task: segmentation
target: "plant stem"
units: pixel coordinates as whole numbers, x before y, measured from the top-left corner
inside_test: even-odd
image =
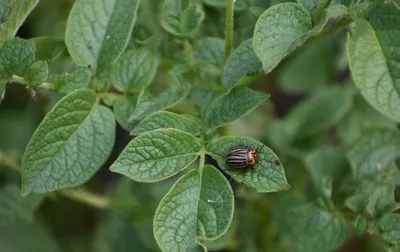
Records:
[[[30,83],[26,82],[23,77],[21,77],[17,75],[13,75],[10,81],[11,82],[12,82],[27,86],[30,86]],[[55,90],[55,88],[53,84],[52,83],[44,82],[43,83],[37,86],[34,87],[37,87],[51,90]]]
[[[226,14],[226,18],[225,37],[225,45],[224,62],[227,60],[231,53],[233,44],[233,28],[234,4],[234,0],[227,0]]]
[[[318,5],[312,16],[312,17],[314,24],[318,21],[323,12],[326,7],[330,4],[331,0],[322,0]]]
[[[90,192],[84,189],[63,189],[65,190],[58,191],[61,195],[65,196],[65,197],[75,201],[80,202],[87,205],[101,209],[107,209],[110,203],[108,198]]]

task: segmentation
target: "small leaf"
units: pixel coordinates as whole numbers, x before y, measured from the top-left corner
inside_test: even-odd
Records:
[[[362,135],[352,146],[348,152],[348,155],[352,168],[355,177],[361,177],[366,175],[373,174],[387,167],[390,162],[400,156],[400,135],[399,131],[387,129],[372,129],[364,132]]]
[[[182,6],[183,4],[178,0],[164,0],[164,6],[161,22],[162,27],[167,31],[172,34],[176,36],[180,36],[185,37],[190,35],[197,30],[204,18],[204,12],[196,5],[192,5]]]
[[[88,66],[99,74],[105,68],[111,65],[123,52],[129,40],[136,18],[136,13],[141,0],[76,0],[70,12],[66,26],[65,42],[68,48],[69,52],[75,63],[84,66]]]
[[[339,186],[342,181],[342,179],[346,174],[349,169],[345,154],[342,151],[331,148],[320,148],[306,155],[304,159],[306,167],[315,186],[318,191],[321,195],[324,191],[323,179],[327,177],[331,178],[336,188]]]
[[[105,162],[113,147],[115,135],[115,123],[112,112],[106,107],[96,104],[96,97],[94,93],[88,90],[77,90],[61,99],[46,116],[36,130],[27,147],[22,160],[21,172],[22,178],[22,191],[24,195],[34,192],[42,193],[77,186],[86,182],[100,167]]]
[[[394,130],[397,129],[397,123],[392,119],[380,113],[374,108],[359,94],[354,97],[353,105],[349,112],[344,116],[336,127],[336,131],[341,143],[347,147],[351,146],[359,137],[361,137],[364,131],[369,128],[386,128]]]
[[[140,91],[151,83],[157,71],[158,63],[158,59],[152,52],[145,48],[140,48],[127,51],[123,54],[113,66],[111,74],[111,80],[114,87],[118,90],[122,92],[135,92]]]
[[[221,8],[225,9],[226,7],[226,2],[229,0],[203,0],[203,3],[214,7]],[[244,0],[235,0],[234,3],[234,9],[237,11],[243,11],[247,8],[246,1]]]
[[[400,64],[399,49],[400,43],[398,39],[398,34],[400,31],[400,10],[396,9],[390,4],[385,4],[370,13],[366,20],[360,19],[355,21],[352,35],[348,36],[347,47],[351,73],[356,84],[361,90],[361,92],[370,103],[381,112],[399,121],[400,119],[400,95],[399,80]]]
[[[10,77],[14,74],[22,75],[34,61],[34,54],[35,50],[34,45],[26,40],[21,39],[16,37],[11,40],[6,41],[0,49],[0,76],[6,77]]]
[[[188,248],[195,247],[199,239],[213,239],[222,235],[227,231],[233,216],[234,205],[233,193],[228,182],[222,174],[212,166],[206,166],[200,170],[192,170],[180,178],[161,201],[156,211],[154,218],[154,233],[157,243],[163,251],[175,251],[184,252]],[[216,202],[210,202],[210,199],[217,199],[220,195],[222,195],[220,200]]]
[[[215,37],[205,37],[198,40],[196,40],[193,49],[193,61],[199,65],[199,69],[204,72],[216,73],[220,73],[222,71],[224,64],[224,59],[225,43],[223,39]]]
[[[0,48],[7,40],[11,40],[14,37],[18,30],[29,14],[34,8],[38,4],[39,0],[13,0],[10,8],[10,12],[7,18],[5,23],[1,24],[0,21]]]
[[[3,0],[0,4],[0,26],[6,21],[9,16],[11,12],[11,8],[12,0]],[[1,48],[1,44],[0,46]]]
[[[362,236],[366,230],[367,226],[367,221],[365,217],[359,214],[354,220],[352,223],[352,225],[358,236]]]
[[[68,50],[67,52],[66,47],[63,39],[56,38],[50,37],[36,37],[28,40],[32,41],[35,45],[36,50],[35,55],[36,60],[51,60],[63,55],[67,56],[68,54]]]
[[[345,219],[336,213],[332,213],[321,210],[312,205],[305,205],[291,210],[285,213],[286,216],[283,225],[288,228],[290,237],[298,248],[302,251],[333,251],[341,246],[347,238],[348,233]]]
[[[248,39],[243,42],[236,48],[232,52],[225,64],[222,78],[222,82],[225,88],[230,89],[242,78],[248,75],[252,75],[257,73],[262,70],[262,63],[255,54],[253,48],[252,43],[252,39]]]
[[[48,66],[47,62],[43,61],[36,61],[25,71],[24,76],[25,81],[26,81],[33,86],[35,86],[39,85],[44,82],[47,78],[48,74]]]
[[[31,221],[33,213],[41,202],[43,197],[38,195],[33,195],[26,197],[21,197],[20,188],[16,186],[12,185],[8,185],[3,188],[0,192],[0,226],[10,225],[14,225],[17,221]]]
[[[77,67],[73,72],[69,74],[65,74],[53,75],[52,80],[53,83],[57,91],[61,93],[62,94],[67,94],[81,88],[85,88],[88,86],[90,79],[90,71],[85,67]]]
[[[219,166],[223,168],[225,172],[229,174],[238,181],[244,183],[248,186],[254,188],[259,192],[267,193],[268,192],[275,192],[289,189],[290,185],[287,183],[283,167],[275,153],[269,148],[258,141],[245,137],[225,136],[212,141],[207,145],[207,149],[212,157],[217,160]],[[226,157],[231,149],[235,147],[242,147],[245,146],[250,147],[258,151],[258,157],[254,167],[244,172],[240,171],[228,170],[226,162]]]
[[[335,20],[340,20],[345,17],[348,13],[349,12],[348,7],[339,4],[335,4],[330,6],[325,9],[324,10],[323,14],[314,26],[313,30],[317,32],[321,32],[323,29],[327,27],[328,23],[332,23],[330,25],[334,24]]]
[[[171,112],[164,111],[160,111],[152,114],[147,117],[143,120],[135,127],[131,133],[131,135],[138,135],[145,132],[163,128],[173,128],[177,129],[193,134],[197,133],[199,131],[198,126],[198,122],[193,118],[188,116],[176,114]]]
[[[113,110],[114,116],[116,120],[125,130],[130,131],[132,130],[134,126],[133,124],[129,122],[129,117],[131,116],[135,109],[136,99],[129,100],[125,98],[121,98],[123,99],[118,99],[113,102]]]
[[[255,52],[262,62],[265,73],[268,73],[274,69],[284,57],[293,51],[304,43],[310,35],[310,31],[312,27],[312,23],[310,15],[301,5],[293,3],[285,3],[275,5],[267,9],[259,18],[254,29],[253,46]]]
[[[173,85],[156,97],[152,97],[150,98],[145,95],[148,92],[145,90],[143,90],[138,99],[136,108],[131,116],[129,117],[128,122],[132,122],[134,126],[140,121],[147,116],[154,112],[162,110],[172,106],[180,101],[187,96],[189,90],[189,86]]]
[[[209,107],[206,113],[205,119],[207,126],[211,129],[216,128],[233,121],[245,115],[258,106],[263,103],[268,99],[269,95],[267,94],[261,93],[248,88],[235,88],[227,93],[223,94],[215,100]]]
[[[118,158],[110,168],[111,171],[120,173],[136,181],[143,182],[156,182],[170,177],[183,170],[197,159],[201,145],[199,140],[189,134],[179,130],[173,129],[161,129],[143,133],[134,139],[127,145]]]
[[[400,242],[400,215],[398,214],[388,214],[390,215],[386,215],[379,220],[379,229],[381,236],[384,240],[390,244],[399,244]]]
[[[384,215],[388,214],[400,208],[400,205],[396,203],[394,193],[394,186],[383,186],[379,188],[378,188],[372,193],[368,199],[365,209],[369,216],[374,218],[383,216]]]
[[[308,12],[312,14],[314,12],[321,1],[322,0],[297,0],[297,2],[305,8]]]

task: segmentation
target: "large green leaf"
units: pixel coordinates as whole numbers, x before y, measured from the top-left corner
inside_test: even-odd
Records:
[[[111,78],[113,86],[118,90],[122,92],[128,92],[126,91],[134,92],[140,91],[151,83],[157,71],[158,63],[158,58],[152,52],[145,48],[140,48],[138,49],[133,49],[125,52],[113,66],[111,74]]]
[[[369,13],[367,20],[361,19],[357,20],[354,24],[353,32],[348,36],[348,56],[352,75],[356,84],[361,90],[361,92],[369,102],[381,112],[399,121],[400,119],[400,41],[398,37],[400,30],[400,10],[389,4],[384,4]]]
[[[0,48],[5,42],[5,41],[9,40],[13,38],[24,21],[29,14],[37,4],[40,0],[13,0],[10,8],[10,12],[6,19],[6,22],[2,24],[0,23]]]
[[[222,79],[223,84],[226,89],[230,89],[242,78],[248,75],[252,75],[257,73],[262,70],[262,63],[255,54],[253,48],[252,43],[252,39],[248,39],[243,42],[236,48],[232,52],[232,53],[228,58],[225,64]]]
[[[137,135],[145,132],[163,128],[175,128],[193,134],[197,133],[199,129],[197,120],[189,116],[181,115],[166,111],[160,111],[152,114],[147,117],[143,120],[135,127],[131,133],[131,135]]]
[[[301,5],[293,3],[284,3],[275,5],[267,9],[259,18],[254,29],[253,46],[255,52],[262,62],[265,73],[272,71],[286,55],[287,55],[303,44],[309,36],[312,25],[310,14]]]
[[[225,124],[233,121],[245,115],[259,105],[263,103],[268,99],[269,95],[267,94],[261,93],[248,88],[235,88],[230,91],[223,94],[214,100],[214,102],[209,106],[205,116],[205,122],[209,129],[217,128]]]
[[[386,168],[390,162],[400,156],[400,133],[398,130],[384,129],[371,129],[363,132],[362,136],[352,145],[348,152],[348,156],[352,167],[353,172],[356,177],[360,177],[375,173]]]
[[[176,129],[160,129],[143,133],[131,141],[122,152],[118,158],[110,168],[111,171],[120,173],[136,181],[145,182],[154,182],[162,180],[172,176],[184,169],[197,159],[201,147],[200,140],[187,133]]]
[[[347,237],[348,233],[345,219],[337,213],[332,213],[319,209],[312,205],[308,205],[294,208],[289,211],[285,212],[284,223],[280,224],[288,228],[288,234],[299,251],[315,252],[320,251],[333,251],[341,246]]]
[[[88,66],[95,71],[103,71],[102,68],[110,66],[120,55],[124,50],[130,37],[136,18],[136,13],[141,0],[77,0],[70,11],[66,26],[65,42],[72,58],[79,65]]]
[[[17,37],[13,39],[6,41],[0,49],[0,77],[4,78],[8,78],[15,74],[22,75],[34,61],[34,56],[35,48],[33,43],[27,41]]]
[[[115,123],[112,112],[107,108],[97,104],[96,97],[92,91],[83,89],[77,90],[61,99],[56,105],[46,116],[36,130],[27,147],[22,162],[21,172],[22,178],[22,190],[24,195],[34,192],[39,192],[41,193],[80,185],[87,181],[100,167],[107,159],[114,145],[115,133]]]
[[[234,204],[233,193],[228,182],[222,174],[212,166],[206,166],[200,170],[193,170],[180,178],[160,202],[154,217],[154,233],[156,240],[162,251],[181,252],[194,247],[203,239],[214,239],[222,235],[227,231],[233,216]]]
[[[236,136],[225,136],[212,141],[207,145],[207,149],[212,157],[217,160],[218,164],[229,174],[238,181],[244,183],[249,186],[254,188],[259,192],[273,192],[285,190],[290,188],[289,184],[287,183],[283,167],[275,153],[269,148],[258,141],[249,138]],[[253,169],[249,169],[246,171],[241,171],[229,170],[226,163],[226,157],[231,149],[237,147],[249,147],[258,151],[258,155],[256,163]]]
[[[31,221],[33,213],[41,202],[43,196],[37,195],[31,195],[27,197],[21,197],[20,188],[16,186],[12,185],[8,185],[0,191],[0,226],[12,225],[19,221]]]

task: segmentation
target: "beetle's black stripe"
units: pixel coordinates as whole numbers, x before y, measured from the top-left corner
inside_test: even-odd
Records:
[[[227,156],[227,159],[226,159],[228,166],[232,169],[247,169],[249,160],[248,161],[249,156],[249,152],[247,147],[238,147],[230,150]]]

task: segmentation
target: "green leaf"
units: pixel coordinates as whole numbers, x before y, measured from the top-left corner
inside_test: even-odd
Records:
[[[172,34],[176,36],[180,36],[185,37],[190,35],[197,30],[204,18],[204,13],[199,6],[195,5],[185,5],[181,3],[181,0],[165,0],[164,3],[161,22],[162,27],[167,31]]]
[[[223,84],[226,89],[230,89],[234,87],[237,82],[244,77],[248,75],[254,75],[262,70],[262,63],[255,54],[253,48],[252,43],[252,39],[248,39],[243,42],[236,48],[232,52],[225,64],[222,79]]]
[[[29,14],[37,4],[40,0],[16,0],[12,2],[10,8],[10,12],[5,23],[0,24],[0,47],[8,40],[13,38],[24,21]]]
[[[329,198],[328,195],[324,195],[324,188],[323,179],[328,177],[332,179],[334,184],[339,185],[349,168],[347,162],[345,154],[342,151],[331,148],[320,148],[306,155],[304,159],[306,167],[315,186],[320,195],[323,195]]]
[[[114,145],[115,133],[115,123],[112,112],[107,108],[96,103],[96,97],[94,93],[88,90],[77,90],[61,99],[46,116],[40,124],[29,142],[23,157],[21,169],[22,181],[22,191],[24,195],[34,192],[42,193],[77,186],[86,182],[101,166],[107,159]]]
[[[345,219],[336,213],[332,213],[321,210],[312,205],[307,205],[292,209],[286,213],[285,222],[283,225],[288,228],[289,234],[299,251],[333,251],[341,246],[347,238],[348,233]]]
[[[6,89],[6,84],[7,80],[4,80],[0,79],[0,104],[1,104],[5,97]]]
[[[226,8],[226,4],[227,0],[203,0],[203,3],[214,7],[221,8],[225,9]],[[234,9],[237,11],[244,11],[247,7],[246,1],[244,0],[235,0],[234,3]]]
[[[214,239],[222,235],[227,231],[233,216],[234,204],[233,193],[228,182],[222,174],[212,166],[206,166],[200,170],[192,170],[180,178],[161,201],[156,211],[154,218],[154,233],[157,243],[163,251],[179,251],[183,252],[188,248],[194,247],[199,241],[199,239]],[[219,201],[214,202],[218,197],[220,197]]]
[[[237,232],[238,226],[238,218],[234,218],[236,217],[234,216],[230,225],[227,231],[221,236],[215,240],[206,240],[201,242],[204,243],[208,250],[213,251],[219,251],[229,247],[235,244],[235,237]]]
[[[0,4],[0,26],[6,21],[9,16],[11,12],[11,8],[12,0],[3,0]]]
[[[128,122],[132,122],[134,126],[135,125],[144,118],[154,112],[162,110],[172,106],[180,101],[188,95],[189,91],[189,85],[184,86],[178,85],[173,85],[156,97],[152,97],[150,98],[146,95],[148,91],[143,90],[138,99],[136,108],[131,116],[129,117]]]
[[[170,112],[164,111],[160,111],[152,114],[147,117],[138,124],[133,130],[130,134],[133,135],[138,135],[145,132],[163,128],[173,128],[181,130],[187,132],[191,134],[195,134],[199,131],[198,122],[193,117],[182,115],[177,114]]]
[[[299,139],[317,135],[340,121],[340,120],[351,107],[353,94],[353,90],[340,87],[336,88],[327,88],[305,100],[292,109],[286,117],[284,122],[289,134],[289,139]]]
[[[133,124],[129,122],[129,117],[131,116],[135,109],[136,99],[129,100],[125,98],[121,98],[123,99],[118,99],[114,101],[113,106],[113,110],[114,116],[116,120],[125,130],[130,131],[132,130],[134,126]]]
[[[72,92],[78,89],[88,87],[88,86],[90,79],[90,72],[88,68],[84,67],[77,67],[73,72],[69,74],[67,73],[65,74],[53,75],[52,80],[53,84],[58,92],[62,94],[67,94]]]
[[[114,87],[118,90],[122,92],[135,92],[140,91],[151,83],[156,74],[159,62],[157,57],[152,52],[145,48],[141,48],[137,49],[133,49],[125,52],[118,60],[113,66],[111,73],[111,80]]]
[[[332,5],[325,9],[321,16],[314,26],[313,30],[316,32],[320,32],[329,25],[327,24],[329,23],[334,24],[336,20],[340,20],[345,17],[348,13],[349,12],[348,7],[338,4],[334,4],[336,5]]]
[[[306,45],[296,54],[288,59],[278,71],[277,75],[279,88],[286,93],[300,93],[308,91],[312,91],[320,87],[322,87],[330,83],[334,70],[334,58],[332,46],[324,41],[319,40]],[[309,69],[313,69],[313,71],[309,71]]]
[[[227,93],[223,94],[215,100],[209,107],[206,113],[205,120],[207,126],[210,129],[216,128],[233,121],[245,115],[258,106],[263,103],[268,99],[269,95],[267,94],[261,93],[248,88],[235,88]]]
[[[359,213],[352,223],[352,226],[356,232],[357,236],[362,236],[366,230],[367,226],[367,221],[365,217],[360,214]]]
[[[217,87],[194,86],[191,91],[190,95],[190,99],[197,105],[200,107],[200,113],[202,118],[204,118],[209,106],[210,106],[215,99],[220,96],[224,93],[224,90]]]
[[[365,100],[361,95],[356,95],[353,100],[353,105],[349,112],[343,117],[337,126],[336,129],[337,134],[342,144],[347,147],[351,146],[362,134],[366,129],[371,128],[386,128],[394,130],[397,129],[397,123],[390,118],[380,113],[367,102]]]
[[[6,185],[0,192],[0,226],[12,225],[19,221],[31,221],[33,213],[41,202],[43,197],[38,195],[33,195],[26,197],[21,197],[20,188],[14,185]]]
[[[205,67],[206,68],[211,68],[208,66],[204,63],[209,63],[213,65],[214,68],[222,69],[224,65],[225,40],[220,38],[212,37],[205,37],[198,40],[194,43],[193,52],[193,61],[197,62],[201,62],[201,68]]]
[[[314,12],[321,1],[322,0],[297,0],[297,2],[305,8],[308,12],[312,14]]]
[[[354,176],[356,177],[360,177],[375,173],[385,168],[395,159],[400,156],[400,132],[398,131],[387,129],[371,129],[364,132],[360,138],[352,145],[348,152],[348,157],[350,161]]]
[[[35,59],[38,60],[51,60],[56,58],[62,55],[68,55],[65,44],[63,39],[56,38],[50,37],[36,37],[28,40],[31,41],[35,44],[36,51],[35,54]]]
[[[123,52],[130,38],[131,32],[136,19],[136,13],[141,0],[77,0],[70,11],[66,26],[65,42],[72,58],[79,65],[88,66],[98,73],[104,70],[103,68],[109,67]]]
[[[24,80],[28,82],[30,85],[35,86],[39,85],[44,82],[47,78],[49,69],[48,70],[48,66],[47,62],[43,61],[36,61],[25,71],[24,76]]]
[[[161,129],[147,132],[146,132],[133,139],[125,148],[111,167],[110,170],[124,175],[136,181],[143,182],[156,182],[170,177],[183,170],[197,159],[201,147],[200,140],[185,132],[175,129]]]
[[[267,9],[259,18],[254,29],[253,46],[255,52],[262,62],[265,73],[268,73],[274,69],[279,63],[286,56],[304,43],[310,35],[310,31],[312,27],[312,23],[310,15],[301,5],[293,3],[285,3],[275,5]]]
[[[388,214],[400,208],[400,205],[396,203],[394,193],[395,186],[383,186],[381,187],[376,189],[370,196],[365,207],[365,212],[369,214],[369,216],[374,218],[383,216],[384,215]]]
[[[356,84],[360,89],[365,98],[376,108],[381,112],[397,120],[400,120],[400,79],[399,75],[400,71],[400,60],[399,51],[400,42],[397,38],[400,31],[400,11],[389,4],[385,4],[370,13],[367,20],[360,19],[355,22],[352,34],[348,38],[347,45],[350,67],[353,78]]]
[[[399,244],[400,240],[400,215],[398,214],[390,214],[383,217],[379,220],[379,228],[380,234],[383,239],[390,244]]]
[[[275,192],[289,189],[290,185],[287,183],[283,167],[275,153],[269,148],[258,141],[249,138],[236,136],[225,136],[212,141],[207,145],[207,149],[210,153],[209,154],[217,161],[219,166],[223,168],[225,172],[231,175],[236,180],[244,183],[248,186],[254,188],[259,192],[267,193],[268,192]],[[240,171],[228,170],[226,162],[226,157],[228,154],[230,149],[242,146],[250,147],[258,151],[258,157],[254,167],[244,172]]]
[[[17,37],[13,39],[6,41],[0,49],[0,77],[4,77],[8,78],[15,74],[22,75],[34,61],[34,54],[35,50],[34,45],[26,40],[21,39]]]

